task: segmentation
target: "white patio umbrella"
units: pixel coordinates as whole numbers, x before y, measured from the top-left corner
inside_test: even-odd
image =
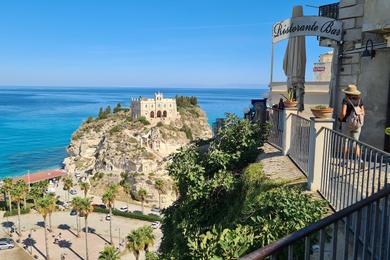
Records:
[[[287,88],[293,90],[294,95],[298,102],[298,110],[301,111],[304,109],[304,90],[306,62],[306,50],[305,37],[303,36],[289,38],[288,43],[284,57],[283,66],[283,70],[287,77]],[[293,13],[292,17],[298,17],[303,16],[303,10],[302,6],[293,6]]]

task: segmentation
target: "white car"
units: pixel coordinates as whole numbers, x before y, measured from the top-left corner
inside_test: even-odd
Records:
[[[6,249],[10,249],[15,247],[14,241],[10,238],[1,238],[0,241],[0,250]]]
[[[111,218],[110,214],[107,214],[105,218],[108,222],[109,220],[110,222]]]
[[[80,178],[81,174],[79,173],[75,173],[75,177],[78,178]]]
[[[128,212],[128,207],[126,206],[122,207],[121,208],[120,206],[119,211],[124,212]]]
[[[161,223],[158,221],[154,222],[151,224],[151,226],[153,229],[157,229],[161,227]]]
[[[77,194],[77,190],[75,189],[71,189],[70,192],[70,194],[75,195]]]

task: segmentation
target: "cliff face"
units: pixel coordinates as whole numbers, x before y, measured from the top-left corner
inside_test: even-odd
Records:
[[[184,108],[179,108],[180,118],[170,122],[161,121],[152,123],[142,120],[132,121],[130,111],[109,114],[105,119],[88,120],[81,125],[77,131],[73,134],[71,142],[67,149],[69,157],[64,160],[65,169],[72,175],[78,173],[89,178],[93,187],[93,192],[98,194],[102,192],[106,183],[114,181],[118,183],[121,179],[121,173],[128,173],[126,180],[131,186],[134,196],[141,187],[148,191],[147,203],[158,205],[158,193],[154,186],[155,180],[162,179],[165,183],[165,191],[161,195],[161,203],[163,207],[171,204],[176,198],[172,181],[165,171],[168,155],[195,139],[206,139],[211,137],[211,131],[205,114],[197,105]]]

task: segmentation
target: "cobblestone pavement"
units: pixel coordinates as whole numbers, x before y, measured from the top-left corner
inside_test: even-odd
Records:
[[[288,156],[284,156],[281,151],[269,144],[267,142],[262,148],[264,152],[260,154],[258,158],[257,157],[257,162],[262,162],[264,172],[266,176],[272,179],[282,180],[291,183],[307,183],[307,178],[301,171],[291,160]]]

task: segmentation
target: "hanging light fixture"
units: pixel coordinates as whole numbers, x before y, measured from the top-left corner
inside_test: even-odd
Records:
[[[365,49],[362,54],[361,56],[364,57],[371,57],[372,60],[375,57],[376,53],[375,49],[374,51],[373,41],[370,39],[366,41],[366,44]],[[370,43],[371,45],[371,50],[368,49],[368,44]]]

